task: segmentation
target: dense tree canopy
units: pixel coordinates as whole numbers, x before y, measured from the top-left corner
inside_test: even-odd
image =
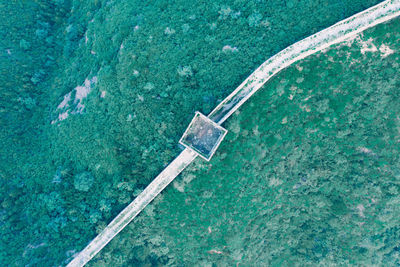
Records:
[[[244,1],[151,1],[61,0],[53,1],[3,1],[0,5],[0,197],[0,264],[6,266],[52,266],[66,263],[131,201],[181,149],[176,143],[196,109],[206,114],[262,62],[288,45],[378,2],[374,0]],[[333,249],[339,240],[346,240],[363,225],[362,231],[374,231],[357,249],[366,256],[379,249],[386,252],[378,255],[393,259],[395,243],[389,236],[398,236],[395,213],[397,185],[393,180],[399,174],[392,168],[397,148],[395,143],[387,148],[397,126],[389,110],[398,106],[391,101],[398,81],[388,78],[395,77],[397,52],[382,59],[378,53],[364,62],[364,55],[354,55],[355,46],[341,48],[336,62],[351,55],[343,69],[334,69],[328,64],[338,50],[330,50],[298,66],[303,69],[301,76],[294,67],[286,71],[247,106],[254,106],[228,122],[230,133],[215,160],[209,164],[199,162],[151,205],[91,264],[140,265],[187,264],[191,262],[228,264],[261,260],[277,263],[273,255],[284,255],[289,263],[297,256],[311,262],[337,255],[348,261],[357,260],[351,253],[360,240],[346,242],[343,250]],[[386,37],[384,31],[398,32],[398,26],[391,24],[369,34],[379,46]],[[355,131],[361,136],[367,133],[377,138],[354,138],[357,153],[353,159],[354,148],[339,140],[353,136]],[[319,88],[308,101],[313,104],[287,102],[288,97],[307,96],[314,87]],[[354,219],[343,235],[334,236],[345,219]],[[336,87],[338,74],[347,76],[348,83]],[[363,188],[376,197],[355,199],[353,194],[364,195]],[[273,239],[286,241],[284,248],[272,243]],[[330,228],[313,222],[329,220]],[[287,152],[271,157],[277,149]],[[284,235],[281,227],[286,227],[291,236]],[[327,184],[337,179],[334,190]],[[370,225],[359,214],[376,223]],[[353,56],[363,64],[352,62]],[[340,101],[334,98],[342,91]],[[299,198],[303,193],[313,197]],[[378,175],[385,177],[379,184]],[[364,79],[352,80],[353,75]],[[283,126],[272,130],[272,125]]]

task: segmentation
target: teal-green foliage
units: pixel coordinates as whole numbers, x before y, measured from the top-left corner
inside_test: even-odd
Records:
[[[93,175],[89,172],[81,172],[83,173],[76,174],[74,177],[74,185],[75,189],[80,190],[78,191],[83,191],[87,192],[90,188],[92,185],[94,181],[94,179]]]
[[[400,78],[397,74],[400,69],[400,18],[392,22],[366,31],[361,38],[310,57],[283,71],[249,100],[224,126],[230,131],[209,164],[199,158],[159,197],[97,256],[89,266],[156,264],[178,266],[400,266],[399,242],[400,238],[399,180]],[[383,43],[395,52],[387,57],[379,51],[361,53],[362,46],[370,39],[379,50]]]
[[[0,264],[5,266],[38,265],[54,266],[67,262],[74,253],[80,250],[180,151],[177,141],[196,110],[207,113],[263,61],[288,45],[333,23],[378,2],[377,0],[309,1],[154,1],[150,3],[144,1],[58,0],[54,1],[31,0],[27,1],[3,1],[0,5],[0,139]],[[132,259],[133,263],[162,263],[170,260],[166,255],[172,255],[155,234],[148,239],[152,228],[148,228],[141,238],[142,246],[126,254],[126,246],[121,247],[121,256],[115,253],[115,259]],[[58,116],[57,106],[65,95],[95,75],[99,80],[83,103],[85,107],[83,114],[71,114],[66,120],[51,124]],[[74,184],[79,173],[92,173],[93,183],[87,191],[79,191]],[[237,48],[237,52],[223,51],[225,45]],[[146,214],[158,214],[157,210],[146,209]],[[190,75],[179,75],[184,66]]]

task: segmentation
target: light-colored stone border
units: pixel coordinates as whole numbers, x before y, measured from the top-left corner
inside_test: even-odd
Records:
[[[193,150],[201,157],[207,161],[209,161],[212,157],[216,151],[218,147],[226,135],[227,134],[227,130],[218,124],[211,120],[206,116],[200,112],[196,110],[195,115],[187,128],[179,141],[179,143],[183,145],[185,147]],[[197,149],[189,144],[185,142],[185,138],[188,133],[190,129],[194,124],[197,118],[198,117],[199,117],[208,123],[211,124],[222,132],[222,134],[218,139],[216,143],[211,151],[209,157],[207,157],[200,152],[201,151],[196,151]]]

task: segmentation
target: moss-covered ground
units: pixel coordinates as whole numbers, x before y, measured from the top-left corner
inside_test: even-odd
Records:
[[[196,109],[206,114],[267,58],[296,41],[379,2],[375,0],[243,1],[99,1],[37,0],[33,1],[10,1],[0,3],[0,196],[0,266],[53,266],[65,264],[73,254],[80,250],[124,207],[130,202],[181,149],[177,143]],[[321,259],[356,260],[354,232],[375,231],[376,235],[363,239],[359,250],[364,259],[389,260],[395,257],[396,228],[386,226],[394,223],[396,216],[391,217],[396,186],[389,184],[395,176],[396,144],[382,148],[396,129],[396,121],[390,119],[396,110],[395,81],[397,52],[383,59],[378,52],[356,55],[357,45],[327,52],[302,63],[302,73],[291,67],[269,84],[227,124],[230,133],[211,164],[197,163],[198,171],[188,172],[151,206],[94,260],[92,265],[149,265],[207,263],[231,264],[267,261],[304,259],[311,263]],[[396,23],[369,33],[396,51]],[[311,217],[322,225],[332,224],[331,228],[319,228],[311,223]],[[70,91],[72,101],[57,109]],[[365,223],[358,228],[350,222],[363,223],[357,214],[365,216]],[[272,237],[280,242],[293,238],[285,246],[272,242]],[[311,190],[322,202],[304,194]],[[363,201],[353,198],[356,192],[363,193]],[[373,258],[369,254],[379,249],[384,252]],[[335,235],[341,225],[346,226],[342,235]],[[305,220],[303,230],[295,218]],[[354,56],[355,64],[338,64],[345,59],[352,63]],[[349,246],[337,248],[339,240]],[[314,95],[303,103],[299,98]],[[307,231],[316,230],[315,239]],[[385,36],[384,30],[392,32],[393,36]],[[315,209],[313,214],[306,206]],[[332,138],[336,134],[343,139]]]

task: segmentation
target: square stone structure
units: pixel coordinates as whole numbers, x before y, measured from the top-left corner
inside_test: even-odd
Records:
[[[209,161],[217,149],[227,132],[228,131],[201,113],[197,111],[194,117],[188,127],[179,141],[179,143],[188,148],[194,151],[200,156],[206,160]]]

